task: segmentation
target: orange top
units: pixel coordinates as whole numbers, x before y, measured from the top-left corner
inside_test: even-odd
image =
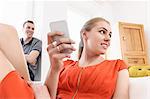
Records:
[[[20,77],[20,75],[15,71],[11,71],[13,72],[8,73],[6,77],[4,78],[0,84],[0,99],[35,99],[33,91],[31,87],[30,88],[30,84],[29,86],[26,81]]]
[[[60,74],[60,76],[58,86],[57,99],[111,99],[115,90],[118,73],[119,71],[123,69],[127,69],[127,67],[123,61],[121,60],[106,60],[96,65],[85,67],[80,67],[79,68],[78,63],[79,62],[75,61],[68,60],[64,62],[64,65],[65,67]]]

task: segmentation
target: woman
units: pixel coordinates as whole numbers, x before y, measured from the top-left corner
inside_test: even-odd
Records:
[[[81,31],[81,42],[79,50],[79,60],[77,61],[70,60],[64,61],[62,60],[67,57],[69,58],[72,51],[75,51],[75,48],[71,45],[75,43],[71,39],[67,38],[61,38],[60,37],[59,42],[53,41],[53,37],[57,35],[62,35],[64,34],[60,32],[50,33],[48,34],[50,43],[47,48],[51,64],[51,69],[48,75],[46,82],[47,87],[48,87],[51,98],[52,99],[58,98],[59,99],[128,99],[128,81],[129,77],[128,74],[127,67],[123,61],[121,60],[104,60],[101,55],[105,54],[107,49],[110,45],[111,33],[112,35],[110,24],[108,21],[102,18],[97,17],[90,20],[86,22]],[[71,51],[67,53],[63,53],[64,48],[65,49],[70,49]]]
[[[32,82],[30,82],[25,60],[23,52],[16,30],[11,26],[4,24],[0,24],[0,99],[36,99],[50,99],[49,94],[46,88],[46,86],[38,85],[40,84],[35,84]]]

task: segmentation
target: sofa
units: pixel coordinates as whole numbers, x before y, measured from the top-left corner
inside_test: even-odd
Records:
[[[129,80],[129,95],[130,99],[150,99],[150,66],[131,66],[130,68],[129,66],[129,70],[128,68],[130,77]]]

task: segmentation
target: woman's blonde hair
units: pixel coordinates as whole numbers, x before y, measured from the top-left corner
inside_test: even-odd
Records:
[[[109,24],[110,24],[109,21],[108,21],[105,19],[101,17],[96,17],[94,18],[93,18],[86,22],[83,26],[80,32],[80,38],[81,40],[79,46],[78,55],[78,59],[82,58],[81,57],[84,46],[82,36],[81,36],[83,31],[90,31],[94,26],[95,28],[96,23],[102,21],[104,21],[108,23]]]

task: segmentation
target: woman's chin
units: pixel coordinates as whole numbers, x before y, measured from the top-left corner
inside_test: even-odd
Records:
[[[104,55],[106,52],[106,50],[102,50],[101,49],[100,54]]]
[[[107,52],[104,51],[102,51],[97,54],[99,55],[103,55]]]

